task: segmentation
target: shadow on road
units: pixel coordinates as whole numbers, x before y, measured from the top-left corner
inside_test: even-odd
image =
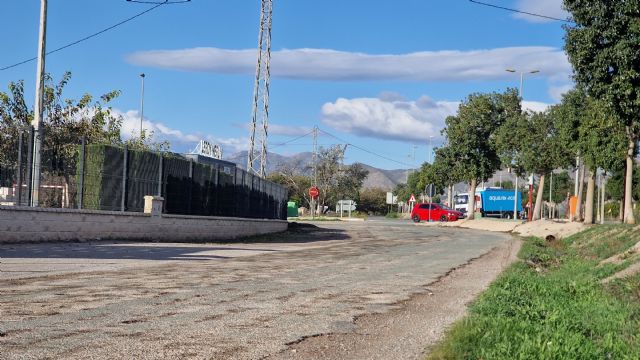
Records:
[[[199,260],[217,260],[268,252],[270,253],[283,251],[265,246],[252,247],[251,244],[302,244],[306,243],[336,240],[345,240],[350,238],[343,229],[327,229],[308,224],[301,224],[301,226],[294,226],[289,230],[282,233],[265,235],[218,243],[222,244],[237,244],[238,246],[219,246],[205,244],[191,245],[180,245],[169,243],[113,242],[67,243],[15,244],[0,245],[0,264],[2,259],[19,258],[57,259],[118,260]]]

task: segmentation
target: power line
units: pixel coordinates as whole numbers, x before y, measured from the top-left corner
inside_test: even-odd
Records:
[[[181,3],[186,1],[176,2],[170,2],[167,0],[160,3],[155,3],[156,5],[135,15],[134,15],[115,24],[99,31],[67,44],[60,47],[52,50],[46,53],[46,55],[49,55],[65,49],[83,42],[116,28],[152,11],[161,6],[171,4]],[[0,68],[0,71],[8,70],[9,69],[28,63],[37,59],[37,57],[33,57],[16,63],[11,65]]]
[[[512,12],[519,13],[551,20],[560,21],[568,23],[575,24],[572,20],[558,18],[541,14],[533,13],[519,10],[488,3],[478,1],[474,0],[468,0],[471,2],[476,4],[495,8]]]
[[[413,166],[409,164],[393,159],[377,153],[349,142],[336,136],[325,131],[321,129],[319,129],[319,131],[344,143],[350,146],[360,150],[367,153],[378,157],[382,159],[396,163],[404,166],[408,166],[409,168],[413,168]]]
[[[303,138],[312,134],[313,134],[314,130],[311,130],[311,131],[307,133],[292,139],[281,143],[275,144],[274,144],[270,147],[273,148],[286,145],[290,143]]]

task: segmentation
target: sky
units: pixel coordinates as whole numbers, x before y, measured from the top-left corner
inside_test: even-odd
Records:
[[[308,134],[315,125],[321,130],[318,143],[321,147],[348,143],[345,163],[361,162],[384,169],[412,168],[432,158],[432,148],[442,144],[441,130],[447,116],[455,114],[458,104],[471,93],[500,91],[520,85],[520,74],[505,71],[508,67],[522,72],[541,71],[524,77],[523,97],[525,108],[540,111],[560,100],[562,94],[572,87],[571,68],[563,49],[564,23],[479,5],[467,0],[350,0],[298,1],[273,0],[273,19],[268,142],[270,151],[286,155],[312,150],[313,139]],[[221,145],[226,156],[248,149],[260,13],[260,0],[194,0],[185,3],[164,5],[111,30],[46,57],[46,71],[58,80],[68,70],[73,75],[63,97],[77,99],[87,92],[95,96],[119,89],[122,94],[110,104],[115,112],[123,117],[123,138],[139,132],[141,93],[141,73],[145,73],[144,128],[154,131],[156,139],[170,140],[173,152],[189,152],[201,138]],[[48,5],[47,50],[52,50],[108,27],[154,6],[122,0],[53,0]],[[0,54],[0,69],[37,55],[40,0],[0,2],[0,30],[5,36]],[[566,19],[560,0],[484,0],[491,4]],[[34,103],[36,61],[0,71],[0,91],[5,91],[10,81],[24,80],[28,103]]]

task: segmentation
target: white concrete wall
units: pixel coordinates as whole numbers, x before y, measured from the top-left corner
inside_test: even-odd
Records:
[[[126,212],[18,207],[12,206],[0,206],[0,242],[9,243],[90,240],[136,240],[159,241],[205,241],[231,239],[248,236],[280,232],[287,230],[287,221],[278,220],[172,215],[164,214],[160,217],[153,217],[149,214]]]

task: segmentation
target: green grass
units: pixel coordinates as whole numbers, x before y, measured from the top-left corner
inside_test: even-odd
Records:
[[[595,227],[566,239],[549,243],[537,238],[526,239],[519,255],[522,260],[509,268],[473,303],[466,318],[452,326],[444,340],[433,349],[427,359],[640,359],[640,274],[603,285],[599,281],[626,266],[630,263],[599,265],[600,261],[627,249],[640,239],[640,230],[622,225]]]
[[[400,218],[400,214],[396,212],[390,212],[386,214],[385,217],[389,219],[396,219]]]

